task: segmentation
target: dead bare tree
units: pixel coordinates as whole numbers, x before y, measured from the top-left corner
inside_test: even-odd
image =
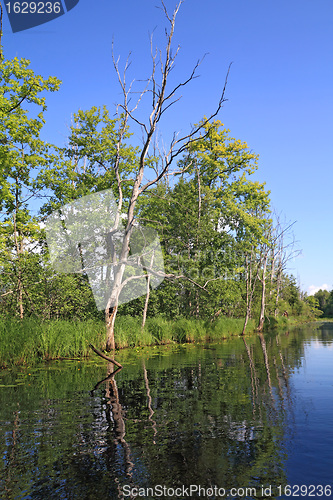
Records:
[[[257,329],[260,333],[263,329],[265,316],[266,296],[266,282],[267,264],[269,252],[269,247],[266,243],[263,248],[261,259],[262,263],[262,273],[261,277],[258,276],[260,281],[262,285],[261,298],[261,306],[260,310],[259,323]]]
[[[146,286],[146,294],[145,303],[143,311],[142,326],[142,330],[143,330],[145,325],[147,314],[148,306],[150,295],[150,288],[151,274],[147,274],[146,281],[147,279]],[[150,267],[151,268],[153,267],[154,255],[154,251],[151,258]]]
[[[265,224],[264,239],[260,245],[260,254],[258,270],[258,278],[262,285],[261,292],[261,302],[259,320],[257,331],[262,332],[264,325],[266,305],[266,297],[267,275],[267,271],[269,256],[273,247],[274,249],[275,241],[275,234],[274,230],[272,226],[272,220],[268,218],[268,213],[265,219]]]
[[[281,215],[274,213],[274,223],[272,229],[270,252],[271,267],[270,272],[270,297],[273,298],[273,289],[275,292],[275,297],[274,316],[276,317],[278,313],[278,305],[280,296],[283,274],[287,269],[289,262],[301,254],[301,250],[297,247],[297,243],[292,228],[296,222],[281,221]],[[275,281],[275,287],[273,284]]]
[[[243,336],[245,333],[248,321],[250,319],[254,294],[257,282],[258,276],[258,264],[255,247],[252,244],[251,247],[245,254],[245,272],[246,294],[246,311],[242,333]]]
[[[180,137],[174,132],[168,148],[164,150],[159,169],[155,165],[152,170],[156,172],[151,180],[144,181],[149,178],[146,170],[150,168],[149,161],[149,149],[154,146],[158,128],[164,115],[180,98],[179,92],[196,78],[200,61],[197,62],[188,78],[169,89],[168,85],[170,73],[174,67],[179,48],[172,54],[172,42],[174,34],[176,17],[183,2],[180,0],[171,16],[162,0],[162,9],[169,26],[166,32],[166,45],[164,54],[160,50],[153,51],[153,43],[151,39],[152,72],[145,84],[144,88],[139,94],[134,105],[131,107],[131,99],[135,93],[132,89],[133,82],[128,86],[126,79],[129,66],[128,59],[122,75],[119,68],[119,61],[113,55],[113,62],[122,92],[123,100],[117,107],[119,119],[118,141],[116,147],[117,153],[113,168],[115,174],[118,190],[118,210],[114,225],[111,231],[111,236],[119,230],[120,216],[124,198],[122,185],[123,181],[120,176],[119,167],[122,146],[127,128],[130,122],[140,126],[142,131],[143,142],[134,183],[129,200],[127,215],[125,223],[126,227],[123,233],[119,255],[113,262],[114,276],[112,289],[105,310],[107,334],[106,347],[108,351],[115,349],[114,327],[120,293],[128,279],[123,280],[125,267],[129,257],[131,236],[135,225],[135,210],[139,197],[164,177],[171,174],[170,169],[173,163],[192,143],[208,133],[205,129],[206,125],[218,114],[225,100],[225,92],[230,66],[227,73],[223,89],[216,108],[213,113],[191,129],[189,133]],[[137,110],[145,97],[150,98],[152,110],[146,120],[137,117]],[[132,277],[147,279],[147,273],[140,276]]]

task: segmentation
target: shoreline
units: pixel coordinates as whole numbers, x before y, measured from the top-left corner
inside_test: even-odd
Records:
[[[103,321],[97,320],[85,320],[81,322],[73,322],[66,320],[50,320],[42,323],[35,319],[29,318],[22,320],[0,318],[0,369],[41,363],[54,360],[77,359],[89,358],[94,354],[88,344],[92,344],[104,352],[105,340],[105,325]],[[125,349],[155,346],[172,345],[200,342],[216,342],[241,335],[244,318],[234,318],[222,317],[213,322],[208,320],[180,318],[176,320],[168,320],[162,317],[147,318],[145,329],[141,330],[141,317],[121,316],[117,319],[115,331],[116,345],[116,352]],[[314,319],[302,317],[281,318],[275,319],[271,318],[265,322],[263,333],[267,333],[281,329],[286,329],[312,321],[327,321],[323,319]],[[253,319],[248,322],[246,335],[257,335],[256,323]]]

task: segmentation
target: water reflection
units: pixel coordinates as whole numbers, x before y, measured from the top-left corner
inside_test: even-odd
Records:
[[[81,363],[53,363],[42,369],[3,372],[0,391],[1,463],[0,497],[5,499],[130,498],[127,488],[145,488],[161,485],[174,488],[196,486],[226,488],[256,488],[258,495],[241,498],[259,498],[263,487],[285,485],[296,466],[292,461],[291,443],[300,438],[298,426],[299,410],[295,381],[302,368],[310,340],[326,347],[332,347],[333,329],[319,325],[316,329],[308,327],[280,335],[263,335],[236,339],[221,344],[176,346],[120,353],[125,368],[113,371],[112,365],[105,366],[99,362]]]

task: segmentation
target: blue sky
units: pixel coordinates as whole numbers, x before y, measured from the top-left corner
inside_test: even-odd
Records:
[[[176,23],[175,44],[181,47],[174,73],[175,81],[187,76],[198,59],[207,54],[199,70],[200,76],[184,92],[183,98],[169,114],[161,131],[166,138],[174,131],[187,131],[191,123],[195,123],[214,109],[221,93],[229,63],[233,62],[226,93],[228,99],[218,117],[230,131],[232,137],[245,141],[252,150],[260,155],[257,179],[266,182],[274,208],[289,221],[297,221],[293,227],[302,255],[290,263],[290,270],[298,279],[303,290],[308,292],[324,285],[333,289],[332,251],[333,247],[332,215],[333,167],[332,153],[333,143],[333,28],[333,2],[329,0],[281,0],[274,2],[262,0],[186,0],[181,7]],[[78,5],[65,15],[39,27],[13,34],[5,13],[3,25],[4,56],[11,58],[15,56],[29,58],[34,71],[45,76],[54,75],[64,81],[60,91],[49,96],[44,138],[59,145],[65,143],[72,114],[78,110],[106,104],[111,110],[120,97],[111,57],[111,45],[114,38],[115,53],[123,63],[131,51],[131,76],[136,79],[146,79],[151,69],[149,37],[153,30],[156,44],[163,47],[165,20],[158,0],[124,0],[116,2],[111,0],[80,0]],[[165,0],[166,7],[172,12],[176,2]]]

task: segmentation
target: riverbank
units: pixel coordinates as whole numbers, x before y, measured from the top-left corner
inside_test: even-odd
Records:
[[[23,320],[0,318],[0,368],[4,368],[17,365],[24,365],[58,359],[79,358],[87,358],[95,355],[89,347],[90,343],[102,351],[105,345],[105,322],[97,320],[88,320],[80,322],[74,322],[62,320],[53,320],[42,323],[35,319],[28,318]],[[160,316],[147,319],[145,327],[142,331],[140,317],[119,316],[116,322],[115,331],[116,349],[195,342],[214,342],[240,335],[243,328],[244,319],[223,317],[213,322],[200,319],[188,319],[182,318],[171,321]],[[290,317],[266,318],[264,331],[269,331],[279,329],[286,329],[309,321],[309,318]],[[255,320],[250,320],[247,325],[246,334],[254,333],[257,327]]]
[[[105,322],[96,320],[89,320],[81,322],[74,322],[62,320],[43,322],[29,318],[22,320],[0,318],[0,367],[4,368],[16,365],[22,365],[62,358],[84,358],[94,355],[89,347],[91,343],[99,349],[103,349],[105,344]],[[116,348],[121,349],[131,347],[149,346],[191,342],[208,342],[222,340],[240,334],[243,326],[243,318],[221,318],[214,322],[202,320],[181,318],[174,321],[170,321],[162,317],[148,318],[143,332],[141,326],[141,317],[121,316],[117,318],[115,330]],[[252,319],[248,324],[247,329],[248,333],[255,330],[255,323]]]
[[[322,321],[322,319],[320,318],[305,316],[288,317],[282,316],[278,316],[276,319],[273,315],[265,318],[264,328],[264,332],[268,332],[283,329],[287,329],[295,326],[300,325],[314,321]]]

